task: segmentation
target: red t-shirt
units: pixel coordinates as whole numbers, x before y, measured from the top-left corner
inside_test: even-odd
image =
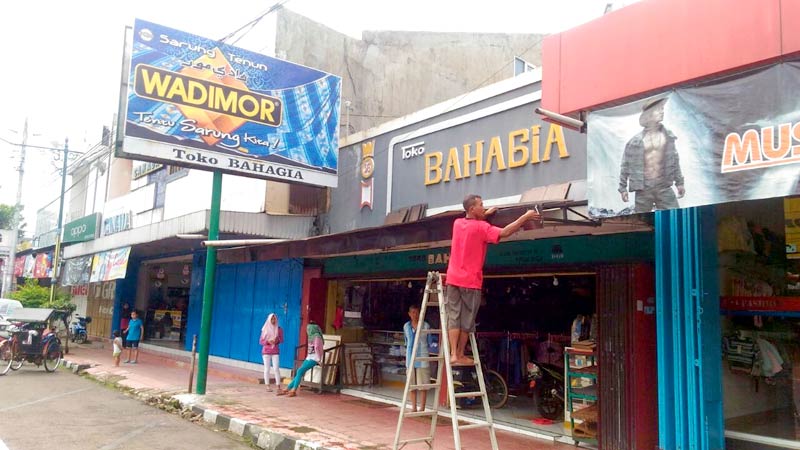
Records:
[[[461,287],[481,290],[483,278],[483,269],[487,248],[487,244],[499,242],[501,229],[490,224],[483,220],[460,218],[454,222],[450,257],[447,271],[446,284]]]

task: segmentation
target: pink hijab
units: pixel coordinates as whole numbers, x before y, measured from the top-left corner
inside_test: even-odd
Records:
[[[262,327],[261,335],[261,339],[268,341],[273,340],[278,338],[279,330],[278,324],[272,324],[272,317],[276,317],[275,313],[270,313]]]

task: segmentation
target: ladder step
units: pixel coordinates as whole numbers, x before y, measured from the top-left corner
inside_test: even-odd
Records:
[[[423,329],[419,331],[423,334],[439,334],[443,331],[440,329]]]
[[[419,417],[432,416],[438,414],[438,411],[434,410],[425,410],[427,411],[410,412],[404,413],[404,417],[408,418],[411,417]]]
[[[433,437],[423,437],[419,438],[416,438],[401,440],[400,439],[399,444],[403,445],[411,443],[425,442],[432,441]]]
[[[415,385],[411,385],[409,386],[410,390],[425,390],[437,388],[438,384],[417,384]]]
[[[475,423],[464,425],[459,426],[458,429],[461,430],[465,430],[481,428],[490,428],[492,425],[487,422],[483,422],[481,423]]]
[[[415,361],[438,361],[443,360],[443,357],[439,356],[430,356],[426,357],[417,357],[416,356]]]
[[[462,398],[477,397],[481,397],[485,394],[479,391],[473,391],[471,392],[458,392],[454,394],[455,398]]]

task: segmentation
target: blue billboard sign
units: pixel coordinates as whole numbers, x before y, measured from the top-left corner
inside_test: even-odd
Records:
[[[130,42],[130,66],[125,68],[127,83],[123,98],[125,119],[122,145],[117,144],[117,156],[166,164],[221,171],[240,175],[321,186],[337,186],[339,118],[341,79],[334,75],[137,19]]]

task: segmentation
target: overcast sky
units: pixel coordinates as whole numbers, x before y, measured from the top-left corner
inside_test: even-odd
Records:
[[[0,79],[0,138],[19,143],[25,118],[29,121],[29,143],[42,146],[63,145],[64,138],[69,137],[70,148],[82,151],[99,141],[103,125],[110,125],[117,106],[124,27],[133,24],[134,18],[140,18],[199,35],[219,39],[266,11],[275,1],[227,0],[223,2],[202,0],[189,1],[139,0],[130,2],[86,1],[29,1],[5,3],[0,23],[3,69]],[[491,2],[466,0],[406,0],[402,2],[379,0],[289,0],[286,7],[337,30],[358,38],[362,30],[393,30],[525,33],[552,33],[568,29],[602,15],[609,0],[495,0]],[[36,211],[58,197],[60,181],[57,166],[48,152],[30,149],[27,154],[23,199],[29,236],[34,230]],[[16,196],[18,148],[0,141],[0,203],[13,204]],[[267,36],[274,32],[269,21],[261,22],[235,45],[258,52],[264,48]],[[633,1],[615,1],[618,8]],[[57,212],[57,201],[50,207]]]

